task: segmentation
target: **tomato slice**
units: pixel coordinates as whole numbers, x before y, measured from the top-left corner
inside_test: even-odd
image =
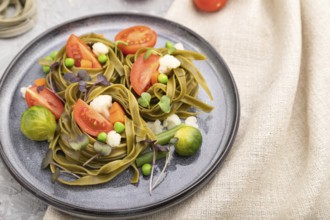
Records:
[[[120,44],[118,44],[118,48],[125,54],[133,54],[137,52],[140,48],[145,47],[152,47],[156,44],[157,36],[156,32],[150,28],[146,26],[135,26],[128,28],[121,31],[115,36],[115,41],[119,41],[117,40],[123,41],[128,43],[128,45]]]
[[[224,7],[227,1],[228,0],[193,0],[196,7],[201,10],[203,11],[210,12],[214,12],[219,10],[223,7]]]
[[[69,58],[73,58],[75,61],[75,66],[77,67],[81,67],[81,61],[82,59],[91,61],[92,63],[92,68],[99,68],[103,67],[101,65],[92,51],[88,45],[80,38],[73,34],[71,34],[67,42],[66,47],[66,53]]]
[[[97,137],[98,134],[102,132],[106,132],[107,133],[113,130],[113,125],[100,114],[97,112],[91,107],[81,99],[78,99],[74,106],[73,107],[73,116],[75,120],[75,121],[81,129],[83,131],[92,136]]]
[[[29,107],[37,105],[42,106],[50,110],[54,115],[56,119],[59,119],[64,110],[64,106],[62,102],[52,91],[47,88],[44,88],[40,91],[38,91],[37,86],[31,86],[33,87],[29,87],[26,91],[25,97],[27,104]]]
[[[160,56],[159,55],[151,54],[145,61],[144,58],[144,54],[143,52],[136,60],[132,66],[132,68],[130,74],[130,80],[133,90],[140,96],[143,92],[147,91],[151,84],[151,77],[154,72],[157,71],[159,64],[159,60]]]

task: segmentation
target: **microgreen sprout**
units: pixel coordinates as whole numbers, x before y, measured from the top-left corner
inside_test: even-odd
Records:
[[[60,66],[60,63],[59,62],[55,62],[51,65],[50,66],[50,71],[54,71],[55,69],[56,68]]]
[[[41,167],[42,169],[46,169],[48,166],[53,165],[56,167],[55,170],[56,171],[52,174],[51,179],[52,183],[56,183],[55,182],[59,177],[61,173],[67,173],[77,178],[78,179],[81,177],[70,171],[64,167],[60,165],[55,162],[54,163],[53,156],[53,152],[50,148],[46,153],[46,154],[43,160],[42,159]]]
[[[105,143],[103,143],[99,141],[95,141],[93,147],[96,153],[94,156],[93,156],[82,165],[85,166],[93,160],[99,156],[107,156],[111,153],[112,149],[111,146]]]
[[[59,168],[57,167],[56,167],[54,172],[51,176],[51,182],[53,183],[57,182],[56,181],[59,177],[61,172]]]
[[[77,150],[75,151],[80,151],[85,149],[88,145],[89,144],[89,140],[87,136],[88,135],[82,134],[80,135],[76,135],[76,136],[72,138],[68,138],[68,143],[72,149]]]
[[[65,103],[65,101],[57,94],[56,89],[55,87],[52,79],[53,73],[57,67],[58,68],[60,65],[60,63],[58,62],[54,62],[50,67],[50,71],[48,75],[49,75],[48,80],[49,89],[54,93],[54,95],[58,97],[62,102],[63,103]]]
[[[91,79],[91,78],[88,74],[86,70],[79,70],[76,76],[75,74],[71,72],[69,73],[65,73],[63,76],[64,79],[71,82],[72,83],[79,82],[83,82],[90,81]],[[82,90],[84,90],[87,88],[83,88],[79,87],[79,89],[82,93]]]
[[[88,96],[90,91],[92,91],[95,86],[102,85],[106,86],[110,85],[110,83],[106,78],[104,75],[100,74],[97,76],[97,80],[89,89],[88,91],[87,86],[87,82],[89,82],[91,81],[91,77],[89,75],[86,70],[79,70],[76,76],[74,73],[67,73],[63,75],[63,78],[66,80],[71,82],[72,83],[78,82],[79,90],[80,92],[85,93],[85,97],[84,99],[86,100]]]
[[[56,89],[52,81],[52,75],[56,68],[59,67],[59,62],[55,62],[51,60],[52,58],[48,56],[41,60],[39,60],[39,64],[42,65],[43,65],[43,67],[47,66],[46,68],[49,76],[47,77],[48,81],[49,88],[54,94],[56,96],[64,103],[66,102],[57,94]],[[39,92],[43,90],[43,88],[39,88],[38,91]]]
[[[165,164],[163,169],[159,177],[157,178],[156,182],[157,183],[153,185],[154,168],[156,165],[157,153],[158,151],[163,152],[167,152],[169,155],[169,148],[166,146],[160,145],[156,143],[158,141],[154,140],[145,140],[141,142],[143,143],[147,143],[151,145],[151,147],[153,154],[152,166],[150,175],[149,192],[151,196],[152,191],[159,183],[160,178],[163,174],[168,164],[168,162],[166,163]]]
[[[160,100],[158,104],[161,110],[165,113],[169,113],[171,109],[170,103],[170,99],[167,95],[163,95]]]
[[[148,108],[150,107],[151,95],[149,93],[145,92],[144,91],[138,99],[139,106],[140,104],[141,106],[147,108],[148,106]]]
[[[110,83],[106,78],[104,75],[100,74],[97,76],[97,80],[94,85],[100,85],[109,86],[110,84]]]
[[[97,80],[89,89],[88,93],[85,93],[85,100],[86,100],[92,90],[97,86],[101,85],[105,86],[109,86],[110,84],[110,83],[104,75],[100,74],[98,75],[97,76]]]

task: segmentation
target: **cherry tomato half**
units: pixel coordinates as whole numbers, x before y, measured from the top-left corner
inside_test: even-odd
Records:
[[[108,133],[109,131],[113,130],[113,125],[100,114],[97,112],[91,107],[81,99],[78,99],[78,100],[73,107],[73,116],[76,123],[77,123],[81,130],[92,136],[97,137],[98,133],[104,132]]]
[[[193,0],[193,1],[197,8],[203,11],[210,12],[218,11],[219,10],[223,7],[224,7],[227,1],[228,0]]]
[[[123,41],[128,43],[128,45],[127,46],[123,44],[118,44],[118,48],[125,54],[133,54],[137,52],[137,50],[143,47],[152,47],[156,44],[157,36],[156,32],[150,28],[146,26],[134,26],[129,28],[128,28],[121,31],[115,36],[115,41],[119,41],[117,40]]]
[[[102,67],[98,61],[96,57],[88,45],[80,38],[75,35],[71,34],[66,44],[66,53],[69,58],[73,58],[75,62],[75,66],[77,67],[81,67],[81,61],[83,60],[87,60],[91,62],[92,64],[92,68],[100,68]]]
[[[64,110],[64,106],[60,99],[50,90],[47,88],[43,88],[42,90],[38,91],[37,86],[31,86],[33,87],[29,87],[26,91],[25,97],[27,104],[29,107],[34,106],[42,106],[50,110],[54,115],[56,119],[59,119]]]
[[[151,84],[151,78],[153,73],[157,71],[159,64],[159,60],[160,56],[159,55],[151,54],[145,61],[144,58],[144,54],[143,52],[136,60],[132,66],[132,68],[130,74],[130,80],[133,90],[140,96],[143,92],[147,91]]]

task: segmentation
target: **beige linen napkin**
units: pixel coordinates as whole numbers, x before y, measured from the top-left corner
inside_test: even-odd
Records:
[[[330,219],[330,48],[330,4],[328,0],[311,1],[307,0],[249,0],[229,0],[228,4],[220,12],[208,14],[199,12],[194,8],[191,0],[175,0],[168,13],[167,18],[183,24],[200,34],[214,46],[227,62],[232,71],[240,93],[241,103],[241,122],[236,141],[223,166],[214,179],[202,190],[180,205],[169,210],[146,218],[147,219]],[[75,219],[49,208],[44,219]]]

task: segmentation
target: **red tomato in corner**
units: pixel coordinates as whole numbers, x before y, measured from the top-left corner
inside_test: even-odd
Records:
[[[157,71],[159,64],[159,60],[160,56],[158,55],[152,54],[147,58],[149,59],[144,60],[144,53],[137,58],[137,59],[132,66],[132,68],[130,74],[130,80],[133,90],[140,96],[143,92],[147,91],[151,84],[151,78],[153,73]]]
[[[118,44],[118,48],[125,54],[133,54],[137,52],[139,48],[146,47],[152,47],[156,44],[157,36],[156,32],[150,28],[146,26],[134,26],[129,28],[128,28],[121,31],[115,36],[115,41],[119,41],[117,40],[123,41],[128,43],[128,45],[127,46],[123,44]]]
[[[224,7],[227,1],[228,0],[193,0],[194,3],[197,8],[203,11],[210,12],[218,11],[219,10],[223,7]]]
[[[73,58],[75,61],[75,66],[77,67],[81,67],[81,61],[83,60],[87,60],[91,62],[92,62],[92,68],[102,68],[102,67],[94,54],[88,45],[80,38],[73,34],[71,34],[66,44],[66,53],[69,58]]]
[[[25,97],[27,104],[29,107],[37,105],[38,106],[42,106],[50,110],[54,115],[56,119],[59,119],[64,110],[64,106],[62,102],[53,92],[46,88],[44,88],[40,91],[38,93],[37,86],[31,86],[33,87],[29,87],[26,91]]]
[[[91,107],[81,99],[78,99],[74,106],[73,107],[73,116],[76,123],[77,123],[81,130],[92,136],[97,137],[98,133],[104,132],[108,133],[109,131],[113,130],[113,125],[100,114],[97,112]]]

